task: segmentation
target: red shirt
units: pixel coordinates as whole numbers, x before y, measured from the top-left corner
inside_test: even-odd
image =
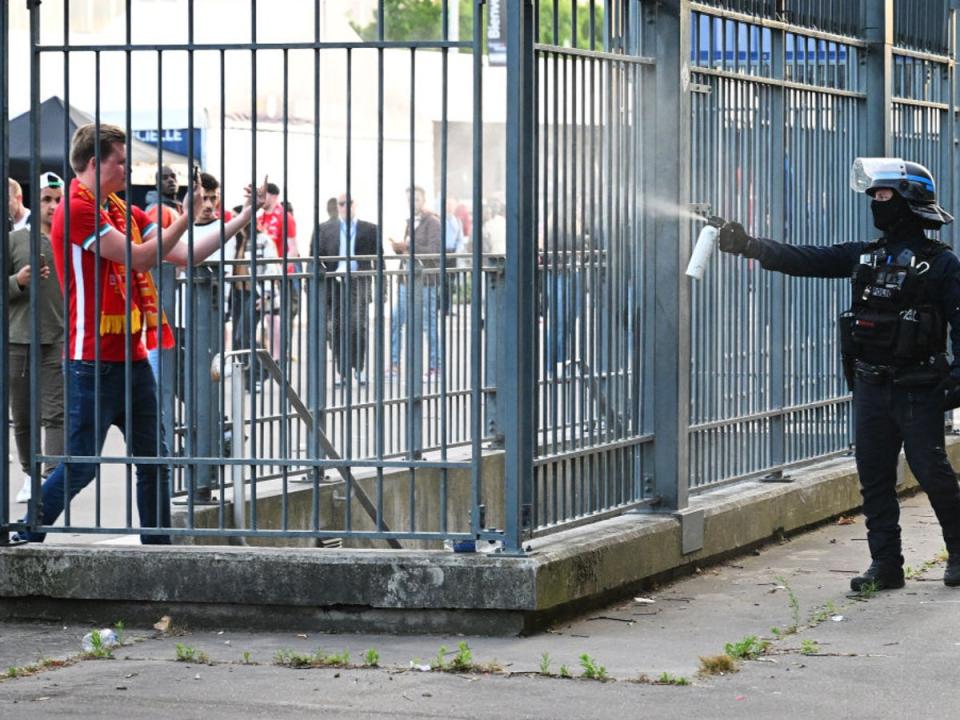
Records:
[[[70,186],[69,201],[70,208],[68,257],[64,257],[65,202],[59,204],[53,217],[50,237],[52,245],[55,267],[64,293],[68,293],[69,314],[64,354],[67,359],[95,361],[98,341],[101,361],[119,362],[125,360],[125,344],[129,345],[132,361],[143,360],[148,357],[141,333],[100,335],[98,311],[103,307],[97,296],[111,279],[113,262],[102,257],[97,263],[96,253],[95,208],[93,202],[79,195],[79,181],[73,179]],[[157,227],[144,212],[136,207],[130,206],[131,220],[137,223],[143,238]],[[113,226],[107,213],[100,209],[100,236],[106,234]],[[99,289],[96,283],[99,275]]]
[[[283,226],[285,213],[287,220],[287,232],[288,244],[287,257],[300,257],[295,240],[296,234],[296,223],[292,214],[286,213],[279,202],[270,212],[264,211],[260,212],[258,226],[273,239],[274,244],[278,257],[283,257]],[[294,273],[296,269],[294,263],[287,263],[287,273]]]
[[[179,216],[183,212],[181,206],[175,209],[165,204],[155,204],[149,205],[146,211],[146,215],[152,222],[157,223],[158,213],[160,217],[160,224],[164,229],[169,227]]]

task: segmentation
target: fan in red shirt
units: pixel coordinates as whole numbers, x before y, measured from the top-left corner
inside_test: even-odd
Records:
[[[117,126],[87,124],[77,129],[71,144],[70,161],[75,174],[67,203],[61,203],[52,219],[51,238],[56,269],[69,305],[64,348],[68,381],[67,412],[70,419],[67,456],[92,456],[101,453],[109,426],[116,425],[125,433],[129,456],[151,458],[166,455],[160,435],[155,380],[143,347],[172,346],[172,335],[158,303],[156,288],[149,271],[161,257],[182,265],[184,260],[176,249],[187,226],[187,213],[181,214],[163,233],[159,249],[157,227],[139,208],[129,207],[117,195],[126,185],[126,134]],[[137,500],[143,544],[169,544],[170,538],[163,530],[170,527],[169,482],[165,465],[137,464]],[[94,479],[96,464],[73,462],[67,483],[65,464],[61,463],[43,484],[40,527],[21,538],[39,543],[73,497]],[[194,215],[199,214],[202,193],[196,185],[193,192]],[[128,400],[133,413],[127,417]]]
[[[267,234],[272,238],[278,257],[283,257],[286,246],[286,258],[300,258],[296,242],[296,223],[293,215],[280,200],[280,189],[275,183],[267,183],[265,201],[262,212],[258,216],[258,230]],[[300,294],[300,281],[295,278],[287,281],[287,301],[284,307],[274,307],[272,320],[267,339],[272,357],[279,362],[281,358],[281,345],[285,339],[288,350],[285,354],[289,356],[292,337],[293,318],[298,314]],[[299,271],[298,262],[287,262],[284,275],[293,275]],[[281,287],[276,287],[273,292],[277,298],[282,298]],[[281,317],[285,320],[285,338],[281,333]]]

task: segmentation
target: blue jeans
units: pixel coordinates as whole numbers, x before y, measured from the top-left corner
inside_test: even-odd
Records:
[[[423,322],[428,334],[429,355],[428,362],[429,369],[436,371],[439,367],[439,346],[437,308],[438,295],[436,286],[427,285],[420,288],[422,301]],[[393,366],[399,365],[402,342],[402,334],[403,326],[407,321],[407,288],[406,283],[400,283],[398,290],[397,303],[393,310],[391,321],[391,362]]]
[[[121,362],[101,362],[99,370],[100,382],[100,420],[98,437],[95,410],[95,378],[97,371],[95,363],[90,361],[69,360],[66,367],[70,377],[68,455],[89,456],[100,454],[110,426],[115,425],[125,433],[125,364]],[[157,420],[156,387],[153,372],[147,360],[132,363],[131,402],[134,415],[131,420],[132,436],[125,438],[131,455],[143,457],[157,457],[167,454],[163,442],[157,445]],[[65,505],[94,479],[97,465],[93,463],[69,463],[69,484],[67,483],[67,464],[60,463],[42,485],[41,521],[44,526],[53,525],[62,513]],[[166,467],[152,464],[137,464],[137,504],[142,528],[170,527],[170,486]],[[171,544],[168,535],[140,535],[142,544]],[[27,533],[27,539],[32,542],[43,542],[45,533]]]
[[[546,292],[545,353],[548,375],[552,375],[555,365],[572,359],[576,322],[580,315],[582,308],[580,275],[578,271],[548,268],[545,274]]]

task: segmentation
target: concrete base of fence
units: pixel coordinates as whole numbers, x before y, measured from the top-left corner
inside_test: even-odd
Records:
[[[495,634],[528,633],[560,617],[616,598],[771,539],[788,535],[859,507],[860,497],[852,458],[840,458],[793,472],[790,483],[746,482],[697,496],[690,509],[703,511],[702,548],[685,554],[681,520],[669,513],[630,514],[531,541],[531,551],[523,557],[448,554],[439,551],[325,550],[296,548],[148,547],[130,549],[55,545],[0,548],[0,617],[70,619],[105,623],[122,618],[131,626],[171,614],[175,625],[212,628],[233,627],[336,631]],[[947,446],[954,464],[960,459],[960,439],[950,438]],[[900,487],[906,492],[917,485],[905,466]]]

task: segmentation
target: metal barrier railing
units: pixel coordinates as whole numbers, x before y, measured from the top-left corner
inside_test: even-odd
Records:
[[[155,10],[128,0],[102,35],[79,35],[65,2],[62,33],[42,32],[38,3],[31,4],[31,178],[51,169],[70,180],[69,142],[84,108],[99,128],[120,117],[126,137],[125,206],[110,222],[129,228],[146,189],[164,195],[160,169],[170,162],[187,173],[206,153],[223,198],[261,184],[265,168],[282,187],[268,219],[249,216],[237,236],[259,238],[238,252],[217,210],[221,248],[204,263],[194,193],[214,193],[204,184],[176,199],[188,219],[180,270],[163,265],[154,277],[176,344],[152,357],[158,409],[144,444],[166,450],[136,454],[105,426],[106,451],[41,453],[38,352],[31,350],[31,503],[0,506],[0,543],[10,531],[165,537],[402,543],[490,537],[519,553],[526,538],[634,509],[686,507],[690,493],[765,474],[781,480],[784,468],[848,449],[851,405],[841,383],[833,320],[846,300],[842,282],[786,278],[725,256],[695,285],[681,276],[694,233],[690,207],[741,220],[751,233],[794,244],[826,244],[869,236],[866,211],[845,188],[846,171],[855,155],[904,154],[932,169],[946,203],[956,205],[956,12],[946,2],[924,1],[925,17],[908,18],[909,2],[822,3],[799,0],[470,2],[438,1],[435,23],[404,31],[381,2],[371,21],[333,27],[317,2],[301,35],[258,36],[257,2],[249,5],[249,33],[227,26],[214,41],[198,40],[194,2],[187,3],[183,38],[139,43],[134,30]],[[117,360],[109,396],[101,349],[81,369],[97,377],[89,404],[130,438],[138,432],[134,359]],[[75,467],[96,465],[92,488],[65,509],[61,526],[42,520],[40,464],[61,460]],[[182,153],[134,140],[134,105],[160,137],[172,122],[164,107],[185,90]],[[63,115],[46,146],[64,145],[55,165],[40,153],[40,80],[59,81],[62,66]],[[120,272],[97,275],[92,303],[99,315],[109,283],[134,284],[132,230],[128,230]],[[367,250],[348,250],[360,192],[370,219]],[[76,325],[67,327],[66,405],[76,404]],[[483,57],[491,29],[507,43],[506,69]],[[84,261],[103,262],[101,228],[92,221]],[[323,195],[335,192],[325,243],[320,243]],[[157,526],[139,528],[133,506],[153,508]],[[17,490],[8,470],[0,473],[0,498],[12,498]],[[134,469],[156,480],[139,499]],[[168,477],[177,522],[164,519]],[[30,260],[39,265],[40,232],[32,231]],[[7,136],[0,133],[0,166],[9,167]],[[0,19],[0,52],[7,53],[7,16]],[[277,239],[273,254],[256,244],[271,232]],[[106,185],[92,189],[95,208],[106,200]],[[111,151],[96,144],[97,173]],[[135,308],[127,296],[123,322],[133,322]],[[97,82],[70,85],[79,70]],[[473,221],[470,244],[455,239]],[[85,220],[69,209],[64,228]],[[81,252],[64,239],[62,257]],[[275,209],[293,200],[299,215]],[[68,299],[78,281],[67,272]]]

